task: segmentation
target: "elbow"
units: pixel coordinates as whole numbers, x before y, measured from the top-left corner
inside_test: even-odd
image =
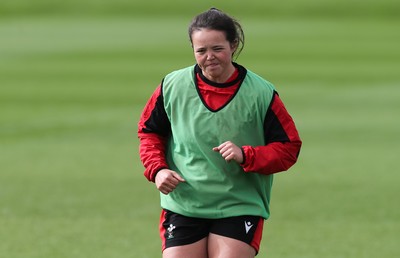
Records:
[[[294,147],[296,151],[296,158],[295,162],[296,162],[300,154],[300,152],[302,145],[302,141],[300,139],[297,141],[293,142]]]
[[[302,144],[301,140],[296,141],[290,142],[290,143],[287,149],[287,155],[285,155],[284,161],[282,165],[284,171],[286,171],[290,168],[297,162],[299,157]]]

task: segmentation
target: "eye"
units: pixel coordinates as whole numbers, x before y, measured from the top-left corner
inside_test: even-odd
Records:
[[[221,47],[217,47],[213,49],[215,50],[214,51],[220,52],[221,51],[225,48]]]
[[[205,53],[205,49],[197,49],[196,52],[197,53],[201,54]]]

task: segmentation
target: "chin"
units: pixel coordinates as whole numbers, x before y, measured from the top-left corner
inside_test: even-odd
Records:
[[[207,74],[209,78],[215,78],[213,79],[218,78],[220,77],[220,73],[216,73],[210,72],[212,73],[208,72]]]
[[[208,74],[213,77],[218,77],[222,74],[219,68],[214,68],[212,69],[208,69],[206,70],[207,74]]]

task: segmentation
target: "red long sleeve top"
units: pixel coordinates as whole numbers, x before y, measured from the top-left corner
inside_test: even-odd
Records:
[[[265,137],[265,145],[261,146],[241,146],[244,156],[244,161],[241,165],[244,171],[264,174],[266,175],[288,170],[297,160],[302,143],[292,118],[287,111],[278,94],[275,92],[269,108],[265,117],[264,125]],[[140,140],[140,144],[139,151],[141,160],[145,168],[144,175],[150,181],[154,182],[157,172],[162,169],[168,167],[165,156],[166,143],[170,133],[170,124],[165,112],[163,104],[162,87],[161,83],[146,104],[138,124],[138,136]],[[235,72],[227,82],[221,84],[210,81],[202,75],[201,70],[197,67],[196,72],[198,93],[199,92],[208,107],[213,110],[217,110],[228,102],[233,96],[244,77],[240,75],[244,72],[238,67]]]

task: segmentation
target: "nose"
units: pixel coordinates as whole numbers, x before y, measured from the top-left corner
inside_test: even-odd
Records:
[[[214,59],[214,55],[211,51],[207,53],[207,60],[211,60]]]

